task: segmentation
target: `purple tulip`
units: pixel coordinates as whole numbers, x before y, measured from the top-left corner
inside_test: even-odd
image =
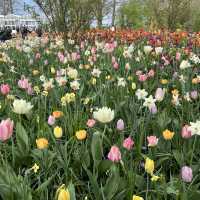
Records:
[[[122,131],[124,130],[124,121],[121,119],[120,118],[117,122],[117,130]]]
[[[182,179],[184,182],[188,182],[188,183],[192,181],[193,175],[192,169],[191,168],[187,166],[183,166],[181,170],[181,175]]]

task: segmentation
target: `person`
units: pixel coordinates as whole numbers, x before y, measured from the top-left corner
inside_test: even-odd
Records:
[[[9,29],[5,29],[4,31],[0,32],[0,40],[1,42],[5,42],[6,40],[10,40],[12,37],[12,33],[11,35],[12,31]]]

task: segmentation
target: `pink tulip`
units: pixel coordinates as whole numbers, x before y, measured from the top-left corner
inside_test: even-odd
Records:
[[[181,175],[182,179],[184,182],[188,182],[188,183],[192,181],[193,175],[192,169],[190,167],[186,166],[185,166],[183,167],[182,167],[181,171]]]
[[[54,116],[50,115],[48,118],[48,124],[52,126],[53,125],[55,124],[55,120]]]
[[[191,94],[191,98],[195,100],[196,99],[198,98],[198,93],[195,89],[194,91],[191,91],[190,96]]]
[[[41,54],[40,53],[36,53],[35,58],[37,60],[41,58]]]
[[[165,91],[161,88],[157,88],[156,92],[155,93],[155,99],[158,101],[162,101],[164,97],[165,93]]]
[[[88,119],[87,124],[88,127],[91,128],[95,125],[96,121],[93,119]]]
[[[148,77],[147,76],[146,74],[143,74],[139,75],[139,81],[144,82],[146,81]]]
[[[121,119],[120,118],[117,122],[117,128],[116,126],[117,130],[122,131],[124,130],[124,121]]]
[[[14,122],[12,121],[8,118],[9,119],[3,120],[1,121],[0,126],[0,140],[4,142],[5,141],[9,139],[12,135],[13,134],[13,130]]]
[[[186,125],[182,127],[181,134],[182,138],[184,138],[188,139],[188,138],[192,137],[191,130],[190,132],[189,127],[190,126]]]
[[[18,82],[18,86],[22,89],[28,89],[29,87],[29,80],[23,76],[22,76],[20,80]]]
[[[150,107],[149,108],[149,109],[152,114],[156,114],[157,112],[157,107],[155,103]]]
[[[123,147],[127,149],[127,150],[131,150],[133,148],[134,142],[131,137],[126,138],[123,142]]]
[[[3,84],[0,86],[1,92],[3,95],[7,95],[10,91],[10,86],[7,84]]]
[[[148,77],[154,77],[155,73],[155,72],[152,68],[148,73]]]
[[[176,54],[176,60],[178,60],[179,61],[181,57],[181,55],[178,51]]]
[[[119,162],[121,159],[121,153],[118,147],[116,146],[112,146],[109,153],[108,154],[108,159],[114,162]]]
[[[149,147],[153,147],[157,145],[158,143],[158,138],[155,136],[149,136],[147,137],[148,145]]]
[[[116,61],[113,65],[113,68],[117,70],[118,68],[119,70],[119,65]]]
[[[142,71],[141,70],[137,70],[136,73],[137,77],[138,76],[142,75]]]
[[[48,60],[45,60],[44,63],[44,65],[48,65]]]

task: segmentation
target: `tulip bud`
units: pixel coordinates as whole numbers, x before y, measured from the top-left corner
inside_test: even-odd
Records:
[[[122,131],[124,130],[124,121],[121,119],[120,118],[117,122],[117,130]]]
[[[181,176],[183,181],[186,182],[191,182],[193,177],[193,173],[191,168],[187,166],[183,166],[185,167],[182,167],[181,172]]]

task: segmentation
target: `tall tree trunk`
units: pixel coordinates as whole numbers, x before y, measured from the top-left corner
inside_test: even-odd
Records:
[[[115,24],[116,10],[116,0],[113,0],[113,4],[112,15],[112,26],[116,25]]]

